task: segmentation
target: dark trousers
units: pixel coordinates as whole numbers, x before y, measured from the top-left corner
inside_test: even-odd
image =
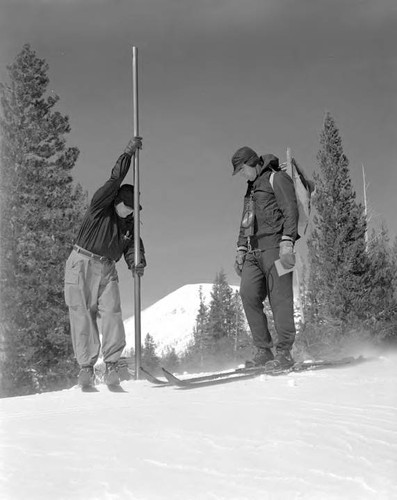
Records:
[[[258,348],[273,348],[273,341],[269,331],[267,318],[263,309],[263,302],[268,296],[273,315],[277,337],[276,350],[291,350],[295,336],[292,272],[279,276],[273,262],[279,258],[279,248],[272,248],[267,250],[257,251],[247,255],[242,271],[240,293],[244,309],[253,338],[254,346]]]

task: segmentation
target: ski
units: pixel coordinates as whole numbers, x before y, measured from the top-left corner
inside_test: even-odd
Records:
[[[246,369],[238,369],[231,372],[223,372],[206,375],[206,376],[183,379],[177,377],[163,368],[163,372],[170,384],[182,388],[205,387],[203,386],[222,384],[255,377],[266,372],[264,368]]]
[[[148,381],[157,386],[161,387],[173,385],[177,385],[171,382],[168,378],[172,379],[173,375],[172,373],[167,371],[166,369],[162,368],[164,375],[166,371],[167,373],[166,380],[157,377],[144,368],[140,366],[140,371],[142,376]],[[224,372],[214,374],[210,374],[202,376],[196,376],[188,380],[201,381],[210,380],[214,378],[226,377],[231,375],[240,373],[242,370],[246,371],[250,370],[257,371],[258,367],[253,368],[240,368]]]
[[[191,388],[222,384],[238,381],[245,380],[256,377],[263,374],[269,376],[279,376],[294,372],[298,372],[336,367],[364,361],[363,357],[356,358],[352,357],[348,357],[337,360],[328,360],[306,361],[298,362],[289,368],[269,370],[264,367],[240,368],[232,371],[215,373],[204,376],[181,379],[163,368],[163,373],[170,384],[182,388]]]
[[[157,386],[168,386],[171,384],[166,380],[162,380],[156,377],[149,372],[149,371],[142,367],[140,367],[140,372],[146,380]]]
[[[164,368],[162,370],[166,378],[170,384],[175,385],[185,385],[188,383],[195,383],[204,382],[223,379],[235,379],[235,377],[245,375],[255,376],[256,375],[264,372],[264,367],[251,367],[247,368],[243,367],[228,371],[212,373],[207,375],[190,377],[191,378],[180,379]]]
[[[168,377],[172,378],[173,377],[172,373],[168,372],[165,368],[162,368],[164,374],[167,373],[166,380],[160,379],[154,375],[144,368],[140,366],[141,375],[148,381],[155,385],[159,386],[163,386],[176,385],[171,383]],[[197,376],[187,380],[201,381],[210,380],[213,378],[217,378],[224,377],[239,373],[243,370],[245,371],[250,370],[258,371],[258,367],[253,368],[240,368],[232,370],[226,372],[222,372],[214,374],[210,374],[202,376]]]

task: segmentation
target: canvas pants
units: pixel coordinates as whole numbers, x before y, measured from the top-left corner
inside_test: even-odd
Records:
[[[273,248],[247,254],[242,271],[240,293],[244,309],[253,338],[253,345],[258,348],[273,348],[273,341],[269,331],[267,318],[263,309],[263,303],[268,295],[272,312],[277,335],[276,350],[291,350],[295,337],[292,273],[287,273],[280,277],[273,263],[279,258],[279,248]]]
[[[98,358],[101,348],[98,326],[100,320],[102,337],[102,354],[105,362],[117,362],[125,346],[125,332],[122,319],[117,270],[113,261],[99,261],[81,254],[73,250],[67,261],[65,271],[65,285],[64,290],[66,303],[69,308],[69,313],[72,342],[75,356],[80,366],[93,366]]]

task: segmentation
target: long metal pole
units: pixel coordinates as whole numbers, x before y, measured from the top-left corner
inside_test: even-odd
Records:
[[[133,158],[133,174],[134,196],[134,259],[135,265],[140,264],[140,206],[139,149],[137,149]],[[141,356],[141,290],[140,277],[135,273],[134,280],[134,309],[135,331],[135,379],[138,380],[140,376]],[[138,49],[134,45],[132,49],[133,81],[133,100],[134,120],[133,124],[134,132],[134,136],[139,136],[139,117],[138,94]]]

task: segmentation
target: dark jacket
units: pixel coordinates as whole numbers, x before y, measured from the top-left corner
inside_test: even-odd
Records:
[[[124,153],[118,159],[111,173],[110,179],[101,187],[94,194],[89,207],[85,215],[80,230],[74,243],[91,252],[108,258],[115,261],[119,260],[123,254],[129,268],[134,265],[134,224],[133,215],[123,219],[117,215],[115,208],[115,200],[119,189],[130,168],[131,160],[131,156]],[[141,253],[141,262],[145,264],[144,247],[141,239],[140,243]]]
[[[255,248],[265,249],[279,246],[282,236],[289,236],[294,242],[297,238],[298,209],[296,196],[293,181],[287,173],[280,171],[275,172],[273,183],[273,189],[270,183],[270,176],[276,164],[278,168],[278,159],[272,155],[266,155],[261,157],[263,164],[259,167],[259,176],[252,182],[248,182],[248,186],[244,201],[243,219],[252,195],[255,216],[253,222],[250,240],[251,245]],[[248,242],[246,228],[240,226],[238,241],[238,246],[247,246]]]

